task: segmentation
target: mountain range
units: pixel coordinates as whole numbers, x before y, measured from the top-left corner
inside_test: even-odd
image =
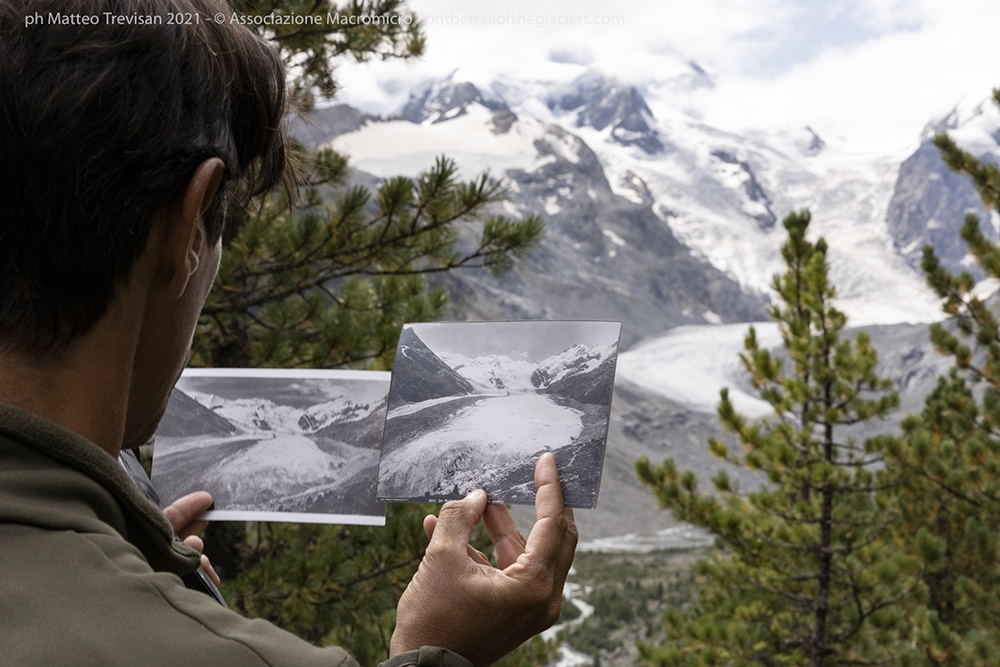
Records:
[[[384,413],[382,409],[384,404],[358,404],[345,397],[341,397],[305,407],[277,404],[268,398],[260,397],[226,398],[216,394],[193,391],[185,392],[175,387],[157,434],[164,437],[186,437],[198,435],[226,436],[247,433],[271,432],[325,436],[344,440],[343,430],[351,423],[365,424],[371,419],[382,420]]]
[[[415,175],[441,153],[454,157],[467,177],[487,167],[507,185],[508,198],[501,210],[515,218],[530,212],[540,212],[548,225],[545,242],[517,270],[499,278],[468,272],[445,277],[459,313],[469,318],[500,319],[603,318],[624,320],[623,347],[680,324],[740,322],[764,319],[771,277],[781,266],[779,247],[785,235],[778,221],[792,210],[811,208],[814,231],[831,239],[831,270],[845,310],[858,325],[936,320],[940,308],[925,286],[918,265],[922,244],[933,243],[950,269],[969,265],[957,232],[967,209],[981,214],[991,235],[1000,223],[981,207],[968,181],[951,173],[928,141],[936,131],[947,130],[988,160],[1000,154],[1000,115],[988,102],[959,106],[947,119],[931,120],[915,151],[909,156],[858,155],[834,148],[809,127],[737,135],[659,105],[659,118],[640,88],[592,71],[567,84],[510,81],[473,84],[453,76],[417,86],[404,108],[373,117],[343,104],[317,110],[303,136],[315,146],[328,143],[350,155],[356,169],[376,176]],[[693,62],[674,87],[710,85],[710,78]]]
[[[582,403],[606,405],[610,403],[618,348],[616,343],[591,346],[573,343],[563,351],[536,362],[499,355],[487,355],[473,358],[458,354],[435,353],[421,339],[412,326],[406,325],[401,333],[390,393],[390,418],[399,413],[397,408],[413,403],[432,402],[445,398],[481,394],[488,395],[538,393],[569,397]]]
[[[631,462],[642,453],[656,459],[669,454],[707,480],[721,466],[703,451],[706,436],[718,433],[711,399],[717,383],[737,385],[741,382],[736,356],[744,328],[734,324],[765,320],[772,276],[781,269],[782,217],[805,207],[813,213],[812,234],[828,238],[832,279],[838,290],[838,307],[890,348],[883,351],[883,366],[904,393],[904,408],[916,408],[943,364],[927,343],[925,323],[941,319],[941,307],[926,286],[918,265],[923,244],[932,244],[946,266],[954,270],[972,266],[958,233],[967,211],[980,215],[987,236],[997,238],[1000,216],[984,210],[968,180],[950,172],[930,140],[945,130],[964,148],[989,161],[1000,159],[1000,112],[987,100],[962,100],[946,118],[932,119],[907,153],[879,154],[854,152],[808,126],[738,132],[710,125],[685,107],[686,95],[712,88],[712,77],[693,62],[666,78],[640,87],[593,70],[560,82],[505,78],[484,81],[464,79],[460,69],[447,78],[416,84],[405,106],[364,113],[345,104],[315,110],[309,122],[292,128],[309,146],[330,145],[350,156],[358,183],[398,175],[415,176],[442,153],[454,158],[467,178],[487,168],[506,185],[507,199],[498,209],[514,218],[538,212],[546,221],[547,235],[540,248],[508,274],[497,278],[480,272],[453,273],[441,278],[452,297],[453,316],[460,319],[623,319],[622,347],[599,510],[578,515],[586,539],[631,532],[650,532],[671,524],[635,481]],[[470,382],[510,382],[482,367],[475,377],[456,375]],[[688,400],[693,386],[708,387],[708,400]],[[748,485],[756,482],[742,473],[734,473]]]

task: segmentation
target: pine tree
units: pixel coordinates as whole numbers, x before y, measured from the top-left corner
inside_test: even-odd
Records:
[[[903,438],[885,438],[888,466],[907,478],[896,503],[900,510],[896,540],[924,560],[923,593],[908,610],[915,628],[911,649],[903,657],[907,665],[996,665],[1000,639],[1000,455],[1000,324],[997,319],[995,297],[985,301],[974,294],[975,279],[968,271],[956,276],[943,268],[931,247],[924,248],[923,267],[950,320],[931,326],[931,340],[938,350],[954,358],[955,366],[927,398],[922,413],[905,419]],[[960,149],[946,134],[934,139],[949,167],[970,175],[986,207],[1000,212],[1000,169]],[[981,234],[978,217],[968,214],[960,234],[987,277],[1000,278],[1000,248]],[[995,102],[1000,105],[1000,89],[994,91]]]
[[[446,300],[442,290],[429,290],[426,275],[461,268],[482,268],[495,273],[508,270],[516,259],[540,242],[544,227],[537,214],[516,221],[489,213],[489,206],[503,198],[499,184],[485,174],[470,182],[459,182],[454,162],[443,157],[416,179],[393,178],[380,185],[374,195],[361,187],[346,187],[346,160],[327,148],[309,159],[301,204],[292,211],[282,195],[271,195],[257,214],[248,215],[232,227],[215,286],[203,310],[193,362],[200,365],[225,366],[333,368],[346,366],[390,369],[402,323],[439,318]],[[477,241],[456,251],[460,231],[476,229]]]
[[[893,512],[881,502],[881,491],[895,483],[874,471],[881,461],[879,451],[844,434],[847,427],[884,416],[899,403],[890,381],[876,376],[877,354],[865,333],[858,333],[853,342],[844,336],[846,317],[831,305],[836,293],[829,281],[825,242],[806,240],[810,216],[806,211],[789,215],[783,222],[789,237],[782,250],[787,269],[772,282],[779,301],[769,310],[782,335],[784,360],[761,348],[752,326],[746,337],[742,362],[761,398],[772,406],[774,415],[754,422],[737,413],[725,389],[717,411],[723,426],[735,436],[745,453],[735,454],[723,441],[709,441],[714,455],[759,473],[762,485],[752,493],[742,493],[723,469],[714,479],[714,494],[700,493],[694,472],[678,470],[671,458],[656,467],[643,458],[636,463],[639,477],[678,518],[707,528],[717,536],[718,552],[698,565],[699,601],[690,612],[668,612],[666,623],[668,642],[663,646],[640,645],[642,657],[653,665],[833,665],[890,663],[899,620],[898,604],[915,587],[915,562],[883,539]]]
[[[406,5],[404,0],[353,0],[340,4],[332,0],[228,0],[235,10],[248,18],[247,24],[269,38],[279,49],[290,70],[297,73],[292,89],[294,98],[299,105],[308,108],[316,97],[332,98],[339,90],[336,74],[336,65],[346,59],[361,61],[418,58],[426,46],[419,19]],[[273,15],[308,19],[290,23],[278,22],[266,23],[259,19]]]
[[[544,229],[538,215],[515,221],[490,212],[504,195],[497,181],[485,175],[466,183],[458,179],[454,162],[442,157],[415,179],[389,178],[373,192],[348,185],[347,159],[330,150],[301,155],[304,180],[295,207],[282,194],[267,195],[254,210],[227,219],[222,266],[199,323],[191,364],[196,366],[390,369],[402,323],[440,318],[447,295],[428,286],[427,275],[464,268],[503,272],[540,241]],[[205,548],[224,579],[223,592],[234,607],[247,614],[267,619],[315,643],[342,645],[364,664],[374,664],[386,658],[398,598],[420,561],[426,542],[421,523],[430,506],[389,505],[386,528],[269,524],[219,523],[210,525]],[[294,97],[299,107],[308,110],[316,97],[329,97],[336,89],[335,67],[339,61],[416,57],[423,51],[421,26],[401,0],[354,0],[341,6],[329,0],[231,0],[236,10],[251,18],[247,23],[278,45],[291,73]],[[319,25],[275,25],[252,20],[274,14],[321,16]],[[515,659],[536,664],[551,646],[535,644]],[[485,551],[490,541],[480,533],[476,546]],[[351,21],[350,17],[383,17],[379,20]]]
[[[924,410],[903,420],[904,436],[883,438],[887,468],[904,479],[891,502],[898,512],[893,528],[897,545],[918,557],[923,565],[920,594],[909,600],[905,611],[913,633],[907,647],[900,647],[902,665],[991,665],[996,663],[995,649],[1000,643],[1000,563],[997,556],[1000,538],[1000,441],[984,428],[975,396],[965,380],[954,368],[947,377],[940,378],[934,390],[926,397]]]

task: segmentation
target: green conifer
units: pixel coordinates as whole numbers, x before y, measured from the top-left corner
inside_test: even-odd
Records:
[[[737,413],[726,389],[717,410],[722,424],[742,446],[737,454],[724,442],[712,438],[710,448],[716,456],[759,473],[760,488],[744,494],[723,469],[714,479],[714,494],[701,493],[694,472],[679,470],[671,458],[656,467],[643,458],[636,463],[639,477],[678,518],[706,528],[717,536],[718,552],[698,565],[699,603],[689,612],[668,611],[666,622],[668,641],[664,646],[639,645],[644,660],[655,665],[803,665],[816,666],[889,663],[899,621],[898,603],[915,587],[915,561],[882,540],[894,511],[882,503],[880,491],[895,482],[875,472],[881,460],[878,450],[847,435],[850,426],[884,416],[899,403],[890,381],[876,375],[877,354],[865,332],[858,333],[853,342],[843,334],[847,318],[831,304],[836,294],[829,280],[825,241],[808,241],[809,212],[791,213],[783,222],[789,238],[781,249],[787,269],[772,282],[779,300],[769,311],[781,334],[784,359],[761,347],[753,327],[747,333],[742,361],[758,394],[773,408],[773,415],[754,422]]]
[[[924,248],[923,269],[950,319],[931,326],[931,339],[938,350],[954,358],[955,366],[926,399],[923,412],[903,421],[903,438],[884,438],[888,467],[906,478],[894,503],[899,508],[896,541],[923,560],[922,594],[907,607],[914,634],[902,656],[903,665],[982,666],[997,664],[1000,639],[1000,383],[1000,338],[996,297],[983,300],[974,291],[976,281],[969,271],[956,276],[943,268],[931,247]],[[934,139],[949,167],[969,175],[987,208],[1000,212],[1000,169],[959,148],[949,136],[942,135]],[[967,215],[960,234],[987,278],[1000,278],[1000,246],[984,237],[977,216]],[[995,102],[1000,105],[1000,89],[994,91]]]

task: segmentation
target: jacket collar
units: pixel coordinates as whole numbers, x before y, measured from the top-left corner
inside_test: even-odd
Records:
[[[200,556],[193,550],[174,538],[173,530],[160,509],[147,500],[114,458],[91,442],[67,429],[14,407],[0,403],[0,458],[5,460],[0,469],[0,522],[15,520],[8,513],[28,515],[20,519],[48,527],[97,532],[114,530],[140,550],[154,569],[184,574],[200,567]]]

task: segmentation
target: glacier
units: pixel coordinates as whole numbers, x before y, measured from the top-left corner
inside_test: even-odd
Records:
[[[886,213],[903,153],[871,154],[836,141],[824,141],[810,128],[765,129],[740,133],[706,125],[698,115],[677,108],[684,98],[664,93],[666,81],[651,86],[647,109],[623,107],[623,114],[649,126],[647,135],[663,142],[663,149],[651,153],[636,145],[634,135],[615,134],[613,121],[595,128],[592,109],[608,101],[585,98],[596,88],[608,95],[636,97],[635,87],[594,83],[603,77],[590,72],[574,81],[540,81],[506,76],[488,86],[491,107],[504,106],[502,113],[474,101],[464,105],[454,117],[443,117],[438,99],[434,117],[419,123],[392,119],[394,110],[382,109],[389,121],[371,121],[361,128],[334,138],[330,145],[350,156],[354,165],[377,176],[416,175],[442,153],[455,159],[464,178],[488,169],[515,191],[519,188],[515,170],[530,174],[557,159],[578,164],[583,146],[595,152],[613,192],[632,201],[648,204],[660,219],[695,254],[738,282],[748,292],[767,295],[773,274],[781,269],[780,247],[784,234],[772,220],[806,207],[814,213],[811,234],[829,239],[832,279],[838,287],[838,305],[855,325],[935,321],[941,319],[940,307],[919,273],[896,253],[886,223]],[[997,146],[991,135],[992,110],[973,109],[954,122],[959,137],[983,146]],[[569,181],[554,188],[532,208],[552,216],[566,211],[564,189],[574,187]],[[497,118],[500,113],[514,115],[506,132],[498,131]],[[505,208],[516,217],[531,208],[519,205]],[[618,248],[623,239],[611,229],[607,239]],[[581,102],[575,109],[560,106],[566,99]],[[461,71],[450,76],[449,85],[459,85]],[[642,104],[642,96],[619,104]],[[618,252],[613,247],[607,253],[612,260]]]

